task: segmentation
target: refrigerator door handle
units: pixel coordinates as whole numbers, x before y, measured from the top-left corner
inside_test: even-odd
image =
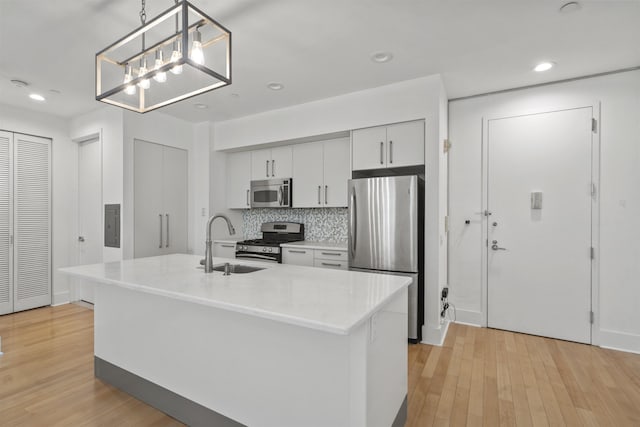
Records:
[[[356,223],[357,213],[356,200],[355,189],[351,187],[351,211],[350,209],[351,216],[350,221],[351,219],[351,225],[350,230],[351,236],[351,249],[350,247],[352,258],[354,257],[356,248],[357,230]]]

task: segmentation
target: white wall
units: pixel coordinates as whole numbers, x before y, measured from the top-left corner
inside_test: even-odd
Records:
[[[70,126],[70,134],[73,141],[95,134],[100,134],[102,141],[102,204],[120,204],[122,210],[123,202],[123,110],[113,107],[105,107],[72,119]],[[122,236],[121,237],[121,248],[103,247],[103,262],[109,262],[123,259]],[[123,219],[121,214],[120,228],[123,232]]]
[[[267,143],[296,139],[372,126],[419,119],[425,119],[426,208],[425,245],[425,326],[423,330],[423,341],[440,344],[444,334],[439,317],[439,293],[447,278],[443,267],[446,263],[446,237],[444,233],[443,218],[446,211],[446,192],[441,192],[442,179],[446,176],[446,157],[442,152],[442,141],[446,136],[446,95],[440,76],[434,75],[375,88],[227,121],[214,123],[214,146],[216,150],[230,150]]]
[[[0,129],[50,138],[52,139],[52,287],[53,305],[69,301],[69,278],[57,272],[58,268],[73,265],[75,258],[75,246],[77,215],[77,145],[71,141],[69,134],[69,122],[56,117],[19,108],[0,104]]]
[[[637,186],[640,182],[640,71],[628,72],[453,102],[450,103],[450,137],[453,145],[450,154],[450,297],[457,307],[458,319],[470,323],[481,324],[486,315],[481,308],[481,201],[481,163],[482,117],[503,114],[517,114],[551,109],[558,106],[575,105],[590,105],[599,100],[601,104],[600,225],[600,248],[596,248],[599,265],[599,296],[593,302],[596,318],[594,333],[594,344],[640,352],[640,194]],[[464,226],[464,219],[471,219],[471,225]]]
[[[226,215],[230,220],[235,228],[236,234],[232,236],[229,235],[228,229],[224,221],[218,219],[213,225],[212,235],[214,239],[230,238],[242,240],[243,232],[243,221],[242,210],[232,209],[227,209],[226,194],[226,182],[227,178],[226,167],[226,153],[214,150],[215,142],[214,127],[214,123],[209,123],[209,150],[210,168],[209,185],[210,197],[209,214],[212,215],[220,213]]]
[[[188,150],[188,253],[194,253],[194,247],[199,253],[200,243],[200,238],[195,236],[196,224],[200,222],[201,210],[196,208],[195,202],[203,203],[200,198],[196,198],[196,183],[208,182],[208,167],[203,170],[202,164],[196,165],[195,138],[195,126],[190,123],[156,111],[140,114],[124,110],[123,138],[124,142],[123,200],[122,214],[124,223],[122,239],[123,249],[123,255],[125,259],[133,258],[134,238],[133,228],[134,224],[133,208],[134,204],[133,193],[133,170],[134,140],[137,139]]]

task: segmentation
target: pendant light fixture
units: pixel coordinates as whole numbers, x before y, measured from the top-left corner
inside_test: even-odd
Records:
[[[141,0],[140,20],[141,26],[96,54],[96,100],[138,112],[143,113],[231,84],[231,32],[185,0],[174,0],[174,5],[149,21],[146,20],[145,0]]]

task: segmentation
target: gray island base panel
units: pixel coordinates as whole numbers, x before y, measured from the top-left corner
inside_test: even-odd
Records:
[[[141,377],[97,357],[94,357],[94,371],[97,378],[119,389],[165,413],[183,423],[193,427],[204,426],[229,427],[248,427],[242,424],[173,392]]]
[[[123,391],[161,411],[183,423],[193,427],[205,426],[226,427],[248,427],[242,424],[158,385],[95,356],[94,360],[95,376],[101,380]],[[403,427],[406,423],[408,414],[407,399],[406,395],[391,427]]]

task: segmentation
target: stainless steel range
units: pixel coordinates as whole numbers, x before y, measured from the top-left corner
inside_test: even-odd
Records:
[[[304,240],[304,224],[289,222],[268,222],[262,224],[261,229],[263,235],[263,239],[257,239],[241,241],[236,244],[236,259],[247,259],[281,263],[282,261],[282,252],[279,244]]]

